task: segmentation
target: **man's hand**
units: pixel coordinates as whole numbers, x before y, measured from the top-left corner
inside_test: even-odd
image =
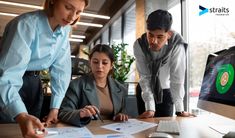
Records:
[[[154,117],[155,112],[150,110],[146,111],[139,116],[137,117],[141,119],[150,118]]]
[[[20,126],[22,134],[24,138],[43,138],[46,134],[45,129],[43,125],[40,121],[39,119],[34,116],[30,115],[26,113],[21,113],[15,117],[17,123],[18,122]],[[36,134],[35,129],[36,131],[36,129],[45,133],[42,134]]]
[[[57,119],[58,115],[58,109],[52,108],[54,109],[51,109],[48,115],[49,116],[44,117],[45,122],[46,120],[45,126],[49,126],[50,125],[58,122],[58,117]]]
[[[182,112],[176,116],[187,117],[195,117],[197,116],[193,114],[185,111]]]

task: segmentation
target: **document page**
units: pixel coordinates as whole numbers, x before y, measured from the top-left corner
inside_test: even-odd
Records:
[[[117,123],[113,123],[108,125],[100,126],[103,128],[115,131],[126,134],[134,134],[147,129],[157,126],[157,124],[156,123],[152,123],[136,120],[138,119],[130,119],[126,122]]]
[[[120,134],[111,134],[99,135],[95,135],[94,134],[95,138],[135,138],[131,135],[127,134],[122,134],[118,133]]]
[[[76,127],[60,127],[58,128],[47,128],[48,134],[46,137],[47,138],[94,138],[94,135],[85,127],[80,127],[82,128]]]

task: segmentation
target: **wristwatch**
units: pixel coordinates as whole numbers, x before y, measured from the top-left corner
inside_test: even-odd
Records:
[[[174,113],[178,116],[181,116],[182,115],[184,111],[180,111],[182,112],[178,112]]]

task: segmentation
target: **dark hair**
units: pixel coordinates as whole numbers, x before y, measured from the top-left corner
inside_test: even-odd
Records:
[[[172,16],[168,11],[164,10],[160,10],[162,9],[154,11],[148,16],[146,23],[147,23],[147,29],[150,30],[162,29],[166,31],[166,32],[170,30],[171,29],[172,21],[173,23],[172,18]]]
[[[112,64],[114,61],[114,54],[112,48],[110,46],[103,44],[98,44],[96,45],[95,45],[93,49],[91,51],[89,55],[89,57],[90,61],[92,57],[95,52],[104,53],[108,56],[111,61]]]
[[[44,4],[44,9],[49,17],[52,17],[53,16],[54,4],[59,0],[46,0]],[[85,2],[85,6],[86,8],[89,4],[89,0],[80,0]],[[70,25],[73,25],[77,22],[79,18],[78,18]]]

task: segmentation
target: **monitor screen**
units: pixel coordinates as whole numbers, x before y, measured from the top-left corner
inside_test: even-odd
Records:
[[[227,117],[234,119],[235,119],[235,81],[234,77],[235,73],[235,47],[231,47],[231,48],[213,53],[209,55],[208,56],[202,84],[201,87],[198,103],[198,107],[207,111],[211,112]]]

